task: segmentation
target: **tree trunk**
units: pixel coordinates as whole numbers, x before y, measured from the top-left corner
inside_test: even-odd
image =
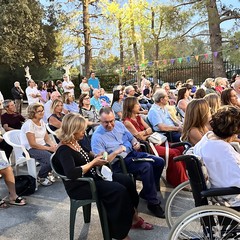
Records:
[[[153,78],[153,82],[155,83],[158,83],[158,69],[159,53],[159,43],[158,39],[155,39],[155,49],[154,64]]]
[[[209,31],[210,35],[210,44],[212,53],[217,52],[219,52],[218,53],[217,57],[214,56],[212,57],[213,61],[213,65],[214,77],[226,77],[225,67],[224,67],[222,51],[222,39],[220,25],[220,17],[218,13],[217,5],[216,4],[216,0],[207,0],[206,2],[206,6],[208,14]]]
[[[89,0],[83,0],[83,21],[84,39],[85,57],[85,75],[88,77],[90,77],[90,73],[92,70],[92,51],[91,40],[90,33],[91,35],[90,29],[89,12]]]
[[[119,84],[122,85],[122,77],[124,74],[124,54],[123,43],[122,28],[122,21],[119,17],[118,22],[119,37],[120,53],[120,63],[122,74],[120,74],[119,80]]]
[[[133,1],[129,0],[130,10],[131,14],[130,15],[130,22],[131,36],[132,40],[131,38],[133,49],[135,63],[135,67],[137,75],[136,74],[137,79],[137,83],[140,88],[140,80],[139,63],[138,52],[136,39],[135,30],[135,26],[133,14],[133,9],[132,2]]]

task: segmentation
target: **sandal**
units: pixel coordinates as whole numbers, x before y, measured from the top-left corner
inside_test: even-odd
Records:
[[[19,196],[14,200],[10,201],[9,200],[9,204],[18,206],[22,206],[26,205],[26,203],[25,199]]]
[[[3,199],[0,199],[0,209],[5,209],[9,207]]]
[[[153,229],[153,225],[146,222],[140,217],[139,216],[139,221],[134,224],[133,224],[131,228],[134,229],[151,230]]]

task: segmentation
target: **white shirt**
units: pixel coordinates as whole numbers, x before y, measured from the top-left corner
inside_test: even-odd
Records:
[[[46,144],[44,138],[46,134],[46,129],[45,124],[42,119],[41,121],[40,119],[41,126],[36,125],[31,119],[28,119],[22,126],[21,130],[20,139],[22,146],[23,144],[28,151],[31,148],[29,144],[28,140],[26,136],[26,133],[34,133],[36,141],[37,144],[44,145]]]
[[[30,95],[35,94],[40,94],[36,87],[30,88],[32,87],[28,86],[25,91],[26,93],[26,94],[28,101],[28,105],[29,105],[33,103],[39,102],[39,98],[37,97],[35,98]]]
[[[67,87],[71,86],[72,87],[73,86],[74,87],[74,85],[72,81],[66,81],[64,80],[62,84],[62,86],[64,90],[64,92],[70,92],[74,97],[74,88],[69,89]]]
[[[235,186],[240,188],[240,154],[228,143],[222,140],[212,138],[213,132],[211,131],[205,134],[202,138],[194,147],[194,154],[200,156],[205,164],[208,171],[209,179],[212,188],[231,187]],[[240,194],[238,195],[230,196],[218,197],[222,204],[229,206],[240,206]]]

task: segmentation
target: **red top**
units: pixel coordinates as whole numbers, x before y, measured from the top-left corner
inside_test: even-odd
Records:
[[[142,123],[141,121],[141,117],[139,115],[135,118],[137,119],[135,120],[131,118],[127,118],[123,121],[127,121],[131,122],[138,132],[146,130],[145,129],[145,128]]]

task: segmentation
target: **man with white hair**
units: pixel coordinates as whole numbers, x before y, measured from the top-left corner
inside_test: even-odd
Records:
[[[11,90],[12,95],[15,102],[16,109],[16,113],[17,112],[21,114],[22,108],[22,104],[24,91],[22,89],[19,82],[17,80],[15,83],[14,81],[14,86]]]
[[[62,82],[62,86],[64,90],[64,92],[69,92],[73,95],[71,96],[74,96],[74,89],[75,87],[73,83],[70,79],[68,75],[66,74],[63,75],[63,79],[64,81]]]
[[[43,120],[46,124],[48,121],[48,119],[51,115],[52,114],[50,110],[51,108],[51,106],[54,100],[57,99],[61,99],[61,96],[59,92],[58,91],[54,91],[53,93],[52,91],[51,98],[51,99],[47,101],[44,105],[44,115]]]
[[[98,89],[94,89],[93,92],[93,96],[90,100],[90,104],[94,106],[98,111],[102,108],[102,106],[100,98],[100,90]]]
[[[172,119],[168,111],[166,106],[168,105],[169,98],[167,92],[163,89],[159,89],[161,90],[156,91],[153,96],[154,103],[149,111],[148,115],[148,119],[152,126],[155,131],[171,131],[172,137],[172,141],[175,142],[179,142],[181,137],[182,127]]]
[[[39,102],[39,97],[40,99],[41,95],[35,85],[35,84],[34,80],[30,79],[28,82],[28,86],[25,91],[26,93],[27,98],[28,102],[28,106],[29,105],[33,103]]]

